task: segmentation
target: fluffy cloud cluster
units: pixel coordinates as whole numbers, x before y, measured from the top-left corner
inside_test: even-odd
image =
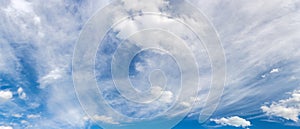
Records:
[[[229,125],[227,126],[242,127],[246,127],[251,126],[251,125],[250,121],[248,121],[244,119],[237,116],[231,116],[233,117],[223,118],[225,117],[218,119],[211,119],[211,121],[213,121],[218,124],[225,125],[223,126]]]
[[[274,102],[269,106],[262,106],[261,108],[267,115],[281,117],[285,119],[290,120],[297,122],[299,120],[300,108],[300,90],[297,90],[292,93],[291,97],[287,99],[279,100],[278,102]]]

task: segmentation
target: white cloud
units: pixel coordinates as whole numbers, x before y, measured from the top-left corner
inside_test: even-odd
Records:
[[[138,62],[138,63],[135,64],[135,69],[140,72],[141,72],[145,69],[144,68],[142,64]]]
[[[279,69],[277,68],[273,69],[269,72],[272,73],[278,73],[279,71]]]
[[[13,127],[9,126],[0,126],[0,129],[13,129]]]
[[[238,1],[218,1],[196,0],[200,4],[193,3],[201,9],[202,9],[216,27],[225,48],[227,56],[228,75],[227,82],[230,87],[227,87],[223,100],[224,104],[220,105],[220,111],[226,107],[236,111],[239,106],[231,106],[237,103],[244,103],[247,98],[252,97],[261,99],[245,104],[240,107],[245,109],[260,104],[264,99],[263,95],[271,98],[278,95],[278,91],[284,92],[287,87],[282,87],[274,81],[261,86],[257,80],[255,83],[249,82],[261,71],[269,70],[272,65],[287,61],[294,61],[294,66],[288,66],[291,70],[286,70],[287,74],[293,74],[298,82],[299,75],[297,69],[299,62],[299,29],[299,3],[296,1],[285,0],[240,2]],[[10,73],[15,70],[14,64],[17,64],[15,54],[7,40],[18,44],[29,43],[36,49],[34,59],[37,63],[36,70],[39,76],[39,80],[42,86],[50,85],[46,92],[50,94],[46,101],[48,110],[55,116],[44,121],[47,128],[52,121],[60,121],[75,126],[82,126],[81,118],[82,114],[78,105],[73,103],[76,97],[71,91],[73,87],[70,77],[66,72],[70,68],[73,46],[78,36],[80,26],[99,8],[104,6],[107,1],[92,0],[88,2],[84,2],[78,7],[73,3],[66,1],[36,1],[14,0],[6,6],[1,6],[0,18],[1,24],[0,34],[5,37],[0,37],[0,73]],[[294,113],[298,112],[292,108],[293,106],[282,105],[278,102],[266,107],[265,105],[264,110],[269,114],[284,116],[288,119],[297,120]],[[128,2],[124,5],[138,10],[144,7],[132,2]],[[161,5],[160,1],[156,1],[150,7],[157,11]],[[171,93],[166,92],[163,102],[170,102]],[[12,98],[12,93],[5,93],[4,98]],[[78,9],[78,12],[73,12],[66,10],[67,6],[74,10]],[[58,124],[53,122],[52,128],[60,128]],[[283,82],[289,83],[283,78],[276,81]],[[190,103],[182,103],[182,105],[190,106]],[[165,22],[171,26],[175,25]],[[238,95],[233,93],[244,93]],[[255,86],[259,85],[259,90]],[[160,20],[156,23],[162,23]],[[142,19],[146,21],[150,19]],[[254,85],[246,85],[250,83]]]
[[[72,83],[71,75],[66,73],[70,69],[73,47],[80,32],[80,28],[88,18],[100,8],[105,6],[106,0],[95,0],[77,3],[74,1],[43,1],[35,0],[31,1],[25,0],[10,0],[5,1],[1,1],[0,16],[0,36],[0,73],[15,79],[16,83],[21,83],[25,85],[16,91],[23,100],[29,93],[36,97],[46,97],[43,99],[29,99],[25,101],[30,105],[39,105],[37,106],[23,107],[17,103],[12,102],[12,105],[16,105],[9,111],[18,112],[14,110],[24,109],[24,114],[30,113],[26,109],[36,108],[43,104],[45,111],[40,114],[48,113],[52,116],[47,116],[41,115],[42,119],[31,120],[34,124],[32,128],[60,128],[68,126],[79,128],[84,126],[84,120],[80,120],[83,113],[80,106],[77,102]],[[21,60],[23,60],[34,68],[31,72],[36,73],[37,78],[41,88],[48,86],[47,91],[40,90],[44,93],[47,92],[47,95],[23,91],[27,88],[32,88],[32,85],[27,85],[28,78],[19,73],[22,69]],[[12,98],[12,93],[0,91],[0,98]],[[0,122],[8,123],[11,122],[10,118]],[[24,55],[24,59],[18,59],[20,55]],[[15,121],[20,122],[21,118]],[[15,48],[21,47],[21,50]]]
[[[63,73],[64,71],[62,69],[56,68],[55,69],[50,71],[50,72],[39,79],[40,84],[41,82],[40,88],[44,88],[48,85],[52,85],[50,84],[56,81],[54,80],[57,80],[61,78],[64,73]]]
[[[173,97],[173,93],[170,91],[164,91],[161,87],[157,86],[153,86],[149,89],[151,89],[151,94],[155,97],[159,96],[161,97],[157,100],[163,103],[161,104],[170,103],[172,102],[174,98]]]
[[[277,101],[279,102],[274,102],[269,106],[262,106],[261,108],[267,115],[271,116],[275,116],[284,118],[288,120],[291,120],[296,122],[299,120],[300,108],[300,90],[293,92],[290,98],[281,100]]]
[[[100,121],[105,123],[114,124],[119,124],[119,122],[113,121],[115,120],[111,117],[110,117],[103,115],[94,115],[93,118],[93,120]]]
[[[11,4],[13,8],[21,11],[24,12],[29,13],[27,12],[32,12],[32,6],[30,4],[32,3],[30,3],[25,0],[11,0]]]
[[[27,115],[27,118],[39,118],[41,116],[38,114],[31,114]]]
[[[7,100],[12,98],[13,96],[12,92],[8,90],[6,91],[0,91],[0,98],[3,99]]]
[[[11,115],[18,118],[22,117],[22,114],[13,114]]]
[[[11,51],[13,50],[9,44],[5,39],[1,39],[0,37],[0,43],[1,41],[0,48],[0,71],[3,73],[13,74],[15,69],[14,65],[15,63],[16,58],[13,52]]]
[[[163,93],[160,99],[159,100],[164,103],[171,103],[173,100],[173,93],[170,91],[163,91]]]
[[[159,11],[160,7],[162,7],[167,4],[168,4],[168,1],[164,0],[156,0],[148,1],[132,0],[122,0],[124,3],[124,7],[129,10],[140,11],[138,10],[143,10],[147,8],[148,10]]]
[[[224,125],[225,126],[230,125],[228,126],[241,127],[246,127],[251,126],[251,125],[250,121],[248,121],[244,119],[237,116],[231,116],[233,117],[223,118],[225,117],[218,119],[211,119],[211,121],[213,121],[218,124]]]
[[[250,111],[249,115],[261,113],[259,110],[253,112],[253,107],[260,108],[260,105],[272,98],[278,98],[279,95],[299,87],[300,70],[299,69],[300,63],[299,59],[300,55],[299,46],[300,36],[300,23],[299,25],[300,14],[299,1],[287,0],[261,1],[257,0],[246,2],[242,2],[226,0],[220,1],[192,0],[190,1],[202,10],[210,20],[215,27],[223,44],[226,55],[227,62],[227,67],[226,84],[223,96],[220,104],[218,108],[218,113],[229,115],[233,113],[240,113]],[[279,67],[278,78],[274,79],[270,73],[273,68],[275,73]],[[293,80],[289,79],[293,76]]]
[[[21,123],[23,124],[27,124],[29,123],[25,120],[21,120]]]
[[[234,111],[252,111],[252,107],[258,108],[266,99],[278,96],[279,92],[283,93],[291,88],[296,88],[296,85],[291,85],[291,87],[283,87],[280,85],[287,85],[291,83],[285,79],[290,75],[299,76],[299,69],[297,73],[297,69],[300,64],[299,59],[300,51],[296,49],[299,45],[299,30],[300,24],[298,24],[299,14],[299,8],[294,7],[299,4],[299,2],[291,1],[275,0],[275,2],[262,2],[258,0],[254,2],[235,2],[230,0],[209,2],[204,0],[201,0],[194,3],[196,5],[204,12],[215,26],[225,50],[227,61],[227,86],[224,92],[224,96],[222,100],[223,104],[220,105],[219,109],[223,112],[230,113],[227,109]],[[124,30],[124,33],[130,33],[141,27],[133,22],[137,21],[142,21],[140,23],[145,23],[140,26],[146,26],[147,23],[154,24],[151,20],[155,19],[161,25],[165,27],[174,26],[170,19],[156,18],[148,18],[142,17],[141,20],[138,17],[133,20],[126,21],[129,24],[120,24],[116,30]],[[258,78],[268,80],[270,76],[269,73],[288,74],[288,75],[275,80],[265,81],[258,80]],[[288,67],[291,71],[286,70],[282,71],[276,67],[281,67],[282,64],[284,67]],[[255,101],[244,101],[250,98],[260,98]],[[198,104],[195,109],[198,110],[201,104]],[[253,3],[258,3],[257,6],[253,6]],[[131,28],[125,31],[124,28]],[[234,93],[243,93],[238,95]],[[169,25],[164,25],[165,22]],[[287,65],[283,63],[288,62]],[[264,96],[267,94],[268,98]],[[209,80],[208,78],[203,81]],[[255,115],[257,112],[253,112]],[[177,26],[172,28],[177,28]],[[158,38],[157,36],[153,38]],[[274,69],[270,71],[273,67]]]
[[[26,94],[23,89],[22,87],[19,87],[17,91],[18,94],[21,99],[25,99],[26,98]]]

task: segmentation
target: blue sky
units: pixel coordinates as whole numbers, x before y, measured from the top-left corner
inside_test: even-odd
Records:
[[[0,129],[37,128],[123,128],[132,126],[147,128],[159,128],[168,127],[174,123],[174,129],[183,129],[220,128],[229,129],[242,128],[259,129],[263,128],[288,129],[299,128],[300,100],[300,49],[300,2],[292,0],[253,1],[205,0],[190,0],[191,8],[184,7],[182,2],[175,0],[165,1],[157,0],[141,2],[137,0],[120,0],[113,5],[110,0],[53,0],[49,1],[35,0],[6,0],[0,2]],[[217,99],[221,97],[217,108],[205,123],[200,124],[198,120],[204,108],[212,105],[204,105],[214,100],[206,99],[210,92],[212,84],[212,75],[221,76],[214,73],[213,54],[222,52],[216,49],[216,52],[208,52],[209,48],[205,41],[214,41],[216,38],[204,37],[215,33],[208,30],[195,29],[194,33],[201,33],[199,41],[190,29],[177,21],[182,21],[194,29],[205,26],[206,20],[214,30],[224,52],[226,74],[223,94],[212,94]],[[83,60],[74,60],[74,50],[84,50],[95,44],[95,66],[93,66],[97,85],[79,86],[73,84],[79,81],[74,81],[74,62]],[[96,28],[100,26],[110,28],[104,40],[93,44],[83,37],[85,33],[100,40],[99,34],[84,30],[89,25]],[[133,94],[126,85],[146,92],[142,94]],[[89,75],[75,73],[75,78],[89,79]],[[145,10],[162,13],[162,15],[144,15]],[[75,44],[82,41],[87,42],[78,49]],[[97,16],[106,16],[110,16],[104,20],[99,20]],[[206,16],[204,20],[198,17],[197,12]],[[106,13],[100,10],[105,7],[110,7]],[[159,47],[159,49],[142,49],[148,47]],[[113,87],[117,84],[124,84],[123,87]],[[128,72],[130,83],[125,80]],[[130,16],[121,22],[119,18]],[[199,85],[194,85],[196,79],[200,81]],[[154,123],[166,123],[158,127]],[[81,65],[90,65],[84,61]],[[191,11],[196,8],[199,12]],[[86,68],[77,70],[82,72]],[[156,119],[158,114],[163,115]],[[200,73],[196,78],[195,73]],[[118,23],[111,27],[112,23]]]

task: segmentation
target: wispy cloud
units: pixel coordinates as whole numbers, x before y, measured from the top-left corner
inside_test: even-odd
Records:
[[[58,128],[67,125],[74,127],[83,127],[85,123],[84,114],[80,107],[73,89],[71,74],[71,59],[74,46],[83,25],[98,9],[105,6],[108,2],[96,0],[88,1],[79,1],[75,3],[71,0],[60,1],[16,0],[6,0],[0,2],[0,70],[0,76],[8,76],[21,84],[12,84],[12,89],[0,91],[0,98],[8,100],[12,112],[25,114],[27,109],[31,111],[42,107],[48,116],[41,114],[41,119],[32,121],[36,126]],[[216,29],[223,44],[227,60],[227,82],[224,94],[216,116],[227,114],[238,114],[242,112],[251,112],[255,114],[261,111],[260,107],[264,102],[281,99],[280,94],[294,90],[299,87],[300,71],[299,51],[300,31],[300,2],[290,0],[256,1],[233,1],[227,0],[221,1],[191,0],[191,2],[206,14]],[[283,100],[261,107],[268,115],[273,115],[296,121],[299,113],[297,103],[297,96],[298,92],[294,92],[291,98]],[[156,23],[164,27],[174,28],[175,24],[166,18],[157,19],[157,21],[150,21],[154,18],[142,19],[138,18],[125,24],[120,24],[114,31],[121,30],[125,27],[132,26],[131,29],[118,33],[120,37],[135,30],[139,27],[148,25],[137,23]],[[165,1],[149,1],[143,4],[134,1],[125,2],[123,6],[140,10],[147,6],[152,10],[159,10],[169,2]],[[194,109],[193,113],[200,111],[205,100],[205,94],[209,88],[210,72],[203,72],[201,76],[201,85],[206,86],[201,94],[199,102]],[[228,118],[214,119],[215,122],[234,125],[247,126],[251,123],[238,117],[230,117]],[[33,68],[35,79],[22,76],[26,71],[22,71],[24,60]],[[23,107],[11,99],[15,92],[29,106]],[[170,102],[172,97],[176,97],[176,92],[170,91],[164,91],[165,95],[162,102]],[[204,67],[209,69],[209,63],[199,53],[198,58]],[[193,98],[188,98],[181,104],[186,108],[191,107]],[[101,116],[100,118],[109,122],[117,121],[107,116]],[[34,88],[27,81],[36,81],[38,86]],[[27,123],[21,116],[17,124]],[[187,33],[181,29],[175,30],[180,34]],[[137,70],[141,71],[145,68],[137,65]],[[138,115],[147,115],[145,111]],[[197,46],[193,50],[200,50]],[[21,59],[20,54],[26,56]],[[148,111],[154,109],[149,107]],[[236,123],[231,121],[240,121]],[[13,116],[3,115],[9,117]],[[146,6],[142,5],[151,4]]]
[[[14,115],[7,115],[4,111],[0,113],[5,118],[1,118],[0,125],[12,125],[17,128],[40,128],[44,127],[49,128],[60,128],[67,125],[71,128],[76,127],[83,127],[85,122],[82,118],[84,114],[76,100],[70,72],[73,47],[80,32],[80,28],[84,23],[95,11],[104,6],[109,1],[91,1],[87,2],[61,1],[49,1],[45,2],[36,0],[30,1],[22,0],[0,1],[0,20],[2,24],[0,26],[0,74],[1,78],[0,87],[6,89],[2,96],[10,99],[13,94],[17,94],[21,100],[13,99],[1,106],[1,110],[6,111],[3,107],[8,108],[11,114],[23,114],[40,113],[39,119],[28,119],[22,115],[18,115],[18,119],[12,122],[9,120],[14,119]],[[7,93],[9,88],[11,93]]]
[[[260,105],[271,99],[277,100],[282,97],[277,95],[296,90],[299,86],[299,63],[300,52],[298,48],[300,39],[298,35],[300,34],[299,28],[300,28],[299,2],[290,0],[286,1],[282,0],[269,1],[255,1],[243,2],[224,0],[226,1],[193,1],[209,18],[215,26],[225,50],[227,62],[227,68],[226,85],[223,97],[216,115],[219,114],[236,115],[245,112],[256,114],[260,113]]]
[[[105,123],[114,124],[119,124],[119,122],[113,121],[115,120],[111,117],[108,117],[103,115],[99,116],[100,115],[95,115],[91,118],[96,121],[100,121]]]

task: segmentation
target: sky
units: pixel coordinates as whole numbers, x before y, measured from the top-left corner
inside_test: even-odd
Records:
[[[119,0],[115,1],[105,0],[53,0],[49,1],[35,0],[5,0],[0,2],[0,129],[38,128],[79,128],[105,129],[132,128],[146,128],[200,129],[210,128],[233,129],[237,128],[254,129],[269,128],[288,129],[299,128],[300,98],[300,1],[294,0],[261,0],[243,1],[221,0],[191,0],[187,1],[173,0]]]

